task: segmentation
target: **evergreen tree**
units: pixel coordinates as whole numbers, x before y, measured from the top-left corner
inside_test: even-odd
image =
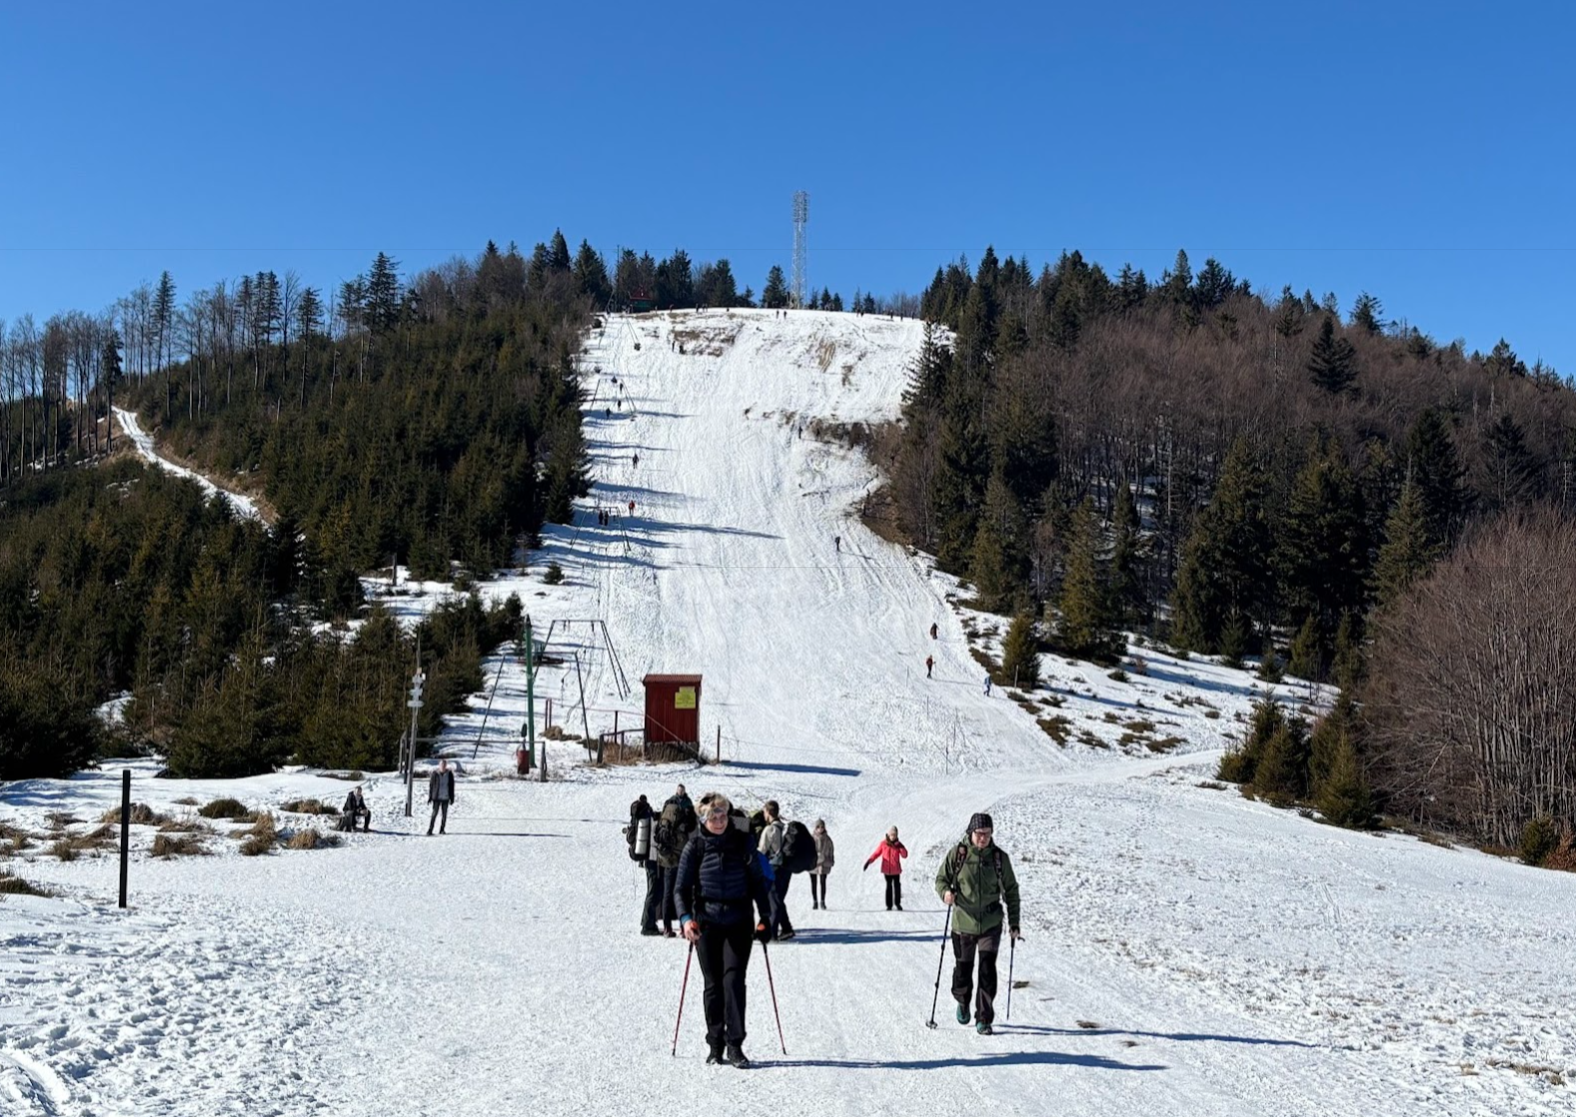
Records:
[[[1209,258],[1199,273],[1194,284],[1195,302],[1198,308],[1206,311],[1216,308],[1232,295],[1236,287],[1236,281],[1232,274],[1227,270],[1215,258]]]
[[[1356,377],[1355,354],[1351,344],[1344,338],[1336,338],[1334,332],[1334,318],[1326,314],[1321,322],[1319,334],[1313,345],[1308,366],[1310,377],[1317,386],[1332,394],[1341,394],[1348,389]]]
[[[1305,310],[1303,304],[1292,292],[1291,287],[1285,286],[1276,308],[1272,327],[1278,335],[1288,340],[1302,332]]]
[[[1342,616],[1336,632],[1333,671],[1336,684],[1344,692],[1353,693],[1364,677],[1364,660],[1361,617],[1358,613],[1350,612]]]
[[[1543,466],[1527,445],[1523,429],[1507,412],[1489,427],[1484,437],[1483,480],[1479,488],[1484,498],[1485,511],[1492,512],[1514,508],[1535,500],[1540,494]]]
[[[584,239],[577,251],[573,267],[573,279],[577,291],[591,299],[592,305],[600,309],[607,304],[613,292],[603,258]]]
[[[1185,546],[1174,593],[1172,642],[1181,649],[1214,653],[1233,622],[1239,627],[1244,646],[1266,614],[1273,587],[1270,558],[1272,542],[1265,511],[1265,481],[1260,461],[1246,438],[1238,438],[1228,453],[1212,501],[1197,517]]]
[[[374,334],[386,333],[397,323],[400,303],[400,289],[396,262],[385,253],[378,252],[366,281],[364,310],[366,323]]]
[[[767,280],[761,296],[761,304],[765,309],[781,309],[788,306],[789,294],[782,268],[778,265],[773,265],[769,270]]]
[[[1383,310],[1380,300],[1366,292],[1362,292],[1354,304],[1350,319],[1351,325],[1369,335],[1376,336],[1382,334],[1384,327],[1382,316]]]
[[[999,673],[1001,682],[1027,689],[1037,686],[1040,678],[1040,667],[1039,644],[1034,617],[1031,612],[1024,611],[1015,616],[1004,639],[1002,665]]]
[[[975,536],[971,565],[971,575],[984,608],[995,612],[1006,608],[1022,580],[1024,561],[1020,541],[1024,535],[1023,515],[1016,499],[999,470],[993,472],[986,486],[984,502]]]
[[[1087,497],[1074,513],[1059,608],[1059,641],[1063,650],[1074,657],[1087,658],[1108,654],[1110,646],[1110,612],[1107,580],[1102,565],[1103,534],[1092,497]]]
[[[1287,670],[1296,677],[1319,682],[1324,676],[1324,639],[1314,614],[1310,612],[1305,618],[1292,643]]]
[[[1147,620],[1146,576],[1142,568],[1145,557],[1140,518],[1131,487],[1124,478],[1118,482],[1116,502],[1112,517],[1113,541],[1110,569],[1111,599],[1114,623],[1126,627],[1140,624]]]
[[[1276,805],[1288,805],[1307,798],[1310,749],[1306,723],[1300,717],[1285,718],[1264,744],[1256,765],[1251,787],[1257,795]]]
[[[1268,691],[1253,703],[1249,728],[1238,745],[1224,753],[1217,768],[1217,777],[1223,781],[1247,785],[1252,784],[1265,747],[1271,738],[1284,727],[1286,719],[1281,706]]]
[[[1443,554],[1443,545],[1434,539],[1429,527],[1428,516],[1421,487],[1410,479],[1404,484],[1401,495],[1385,525],[1385,541],[1379,551],[1374,572],[1375,595],[1380,605],[1390,605],[1415,582],[1425,575]]]
[[[560,230],[555,229],[548,251],[548,269],[554,273],[561,274],[570,273],[572,268],[571,258],[566,239]]]
[[[1363,607],[1369,550],[1365,530],[1366,518],[1360,490],[1340,448],[1323,435],[1312,444],[1307,460],[1295,479],[1277,541],[1284,596],[1294,612],[1312,614],[1321,637],[1320,660],[1325,660],[1328,646],[1323,643],[1333,631],[1342,613]]]
[[[1469,495],[1463,480],[1465,471],[1460,463],[1445,419],[1437,409],[1429,408],[1421,414],[1408,434],[1406,450],[1408,474],[1417,487],[1422,500],[1428,540],[1434,546],[1447,551],[1452,544],[1469,508]]]

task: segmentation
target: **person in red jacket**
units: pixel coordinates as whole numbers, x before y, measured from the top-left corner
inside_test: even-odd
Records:
[[[886,886],[886,907],[888,911],[895,909],[902,912],[901,859],[908,857],[908,851],[898,838],[898,828],[894,825],[888,830],[886,835],[864,864],[864,871],[879,857]]]

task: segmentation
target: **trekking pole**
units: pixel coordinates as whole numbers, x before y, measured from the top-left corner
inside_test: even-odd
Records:
[[[1009,983],[1006,1014],[1006,1019],[1010,1021],[1011,1004],[1013,984],[1013,965],[1015,958],[1016,936],[1010,939],[1009,962]]]
[[[687,986],[687,981],[694,950],[694,943],[690,942],[681,989],[681,998],[676,1021],[671,1055],[676,1057],[676,1050],[677,1042]]]
[[[769,951],[764,940],[761,945],[766,967],[777,1026],[779,1031],[780,1045],[783,1054],[787,1055],[775,990],[769,958]]]
[[[941,949],[939,958],[931,1016],[926,1026],[931,1029],[936,1029],[938,1025],[935,1018],[936,1007],[939,1000],[939,985],[949,931],[952,905],[948,905],[943,934],[941,941]]]

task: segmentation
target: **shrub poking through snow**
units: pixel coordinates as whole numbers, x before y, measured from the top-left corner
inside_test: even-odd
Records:
[[[301,799],[284,802],[281,806],[281,810],[288,812],[318,815],[337,814],[338,810],[318,799]]]
[[[130,821],[135,824],[146,824],[157,825],[165,821],[164,817],[159,815],[144,803],[132,803],[131,808],[131,814]],[[121,808],[117,806],[105,812],[100,819],[101,823],[108,824],[118,824],[121,820]]]
[[[21,878],[0,872],[0,895],[27,895],[43,897],[50,897],[52,893]]]
[[[246,856],[256,856],[270,852],[277,842],[277,832],[274,818],[271,812],[258,813],[251,828],[245,833],[240,852]]]
[[[564,576],[562,568],[560,564],[556,562],[549,562],[543,575],[543,583],[553,585],[561,584],[564,580]]]
[[[1217,772],[1217,778],[1228,782],[1246,785],[1253,783],[1260,758],[1267,743],[1286,720],[1279,703],[1267,695],[1254,703],[1252,721],[1248,732],[1238,746],[1227,751],[1221,758]]]
[[[152,850],[152,856],[166,859],[178,856],[201,855],[207,853],[207,849],[200,837],[193,834],[175,834],[162,832],[155,835]]]
[[[202,817],[212,819],[220,819],[243,820],[250,818],[251,814],[245,806],[238,800],[226,797],[213,800],[199,808],[198,812]]]
[[[1559,834],[1552,817],[1545,815],[1538,815],[1526,823],[1522,831],[1518,852],[1521,860],[1527,865],[1536,866],[1541,865],[1558,844]]]
[[[312,850],[322,844],[322,835],[314,828],[307,828],[295,832],[286,843],[286,847],[292,850]]]

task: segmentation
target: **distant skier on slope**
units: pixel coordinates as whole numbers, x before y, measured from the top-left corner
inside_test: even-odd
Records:
[[[886,910],[902,910],[902,891],[901,886],[902,860],[909,855],[905,845],[899,840],[897,827],[893,824],[864,864],[864,871],[879,858],[881,863],[881,872],[885,878],[886,898]]]
[[[933,656],[926,655],[925,664],[927,678],[931,678],[934,662]]]
[[[991,815],[979,811],[970,818],[965,839],[947,853],[935,877],[935,891],[952,910],[952,941],[955,963],[950,990],[957,1004],[956,1018],[960,1024],[969,1024],[975,962],[978,957],[978,990],[973,1002],[977,1033],[991,1035],[997,980],[997,961],[1002,935],[1002,902],[1007,906],[1006,922],[1011,940],[1020,938],[1019,888],[1008,855],[994,844]]]
[[[684,849],[678,869],[674,897],[684,938],[696,947],[704,980],[703,1004],[707,1029],[708,1063],[726,1063],[742,1069],[751,1065],[741,1048],[747,1035],[745,977],[754,939],[766,942],[772,923],[772,895],[747,834],[731,824],[729,800],[712,793],[700,829]],[[752,902],[758,918],[751,920]]]

